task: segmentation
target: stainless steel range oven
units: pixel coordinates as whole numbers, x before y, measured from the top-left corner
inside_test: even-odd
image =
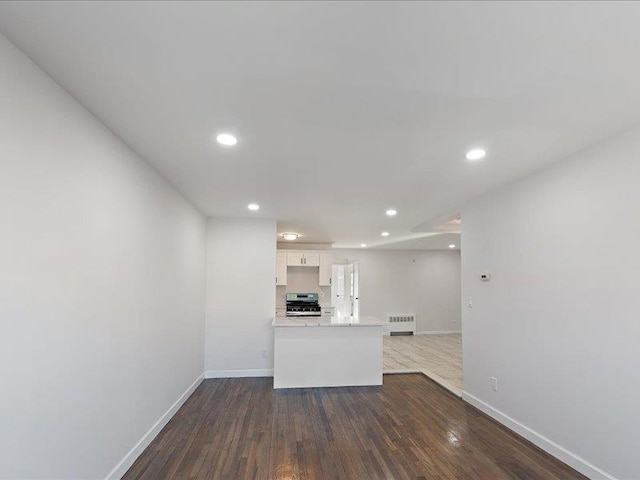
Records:
[[[286,293],[286,316],[321,316],[321,308],[318,299],[318,293]]]

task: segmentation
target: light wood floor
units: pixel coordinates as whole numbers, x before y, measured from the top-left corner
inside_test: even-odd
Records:
[[[461,397],[463,384],[462,363],[462,345],[461,334],[441,334],[443,335],[384,336],[384,369],[385,373],[398,372],[419,371],[433,379],[457,395]]]
[[[508,479],[549,480],[584,479],[581,475],[497,423],[421,374],[384,375],[384,385],[377,387],[320,388],[273,390],[271,378],[246,378],[205,380],[123,477],[127,480],[410,480]]]

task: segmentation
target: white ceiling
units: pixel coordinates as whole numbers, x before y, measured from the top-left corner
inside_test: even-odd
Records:
[[[304,241],[352,246],[380,244],[380,231],[391,231],[387,240],[406,238],[437,218],[456,212],[473,197],[540,168],[640,122],[640,3],[533,3],[269,2],[218,3],[192,2],[45,2],[0,2],[0,30],[209,216],[257,216],[278,219],[279,231],[299,231]],[[213,142],[215,132],[232,130],[240,139],[237,148],[224,149]],[[473,164],[463,160],[466,149],[481,145],[489,151],[485,161]],[[250,213],[245,207],[250,202],[260,203],[260,212]],[[383,215],[388,206],[400,211],[394,219]]]

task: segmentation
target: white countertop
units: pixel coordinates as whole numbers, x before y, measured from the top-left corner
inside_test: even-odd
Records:
[[[363,326],[379,326],[386,325],[387,322],[381,320],[375,317],[362,316],[358,318],[354,319],[348,317],[340,318],[336,316],[293,317],[282,315],[277,315],[273,320],[272,325],[275,327],[310,327]]]

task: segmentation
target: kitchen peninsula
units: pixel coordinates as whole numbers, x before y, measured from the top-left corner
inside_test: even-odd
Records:
[[[358,317],[319,316],[297,317],[278,315],[273,319],[274,333],[274,388],[328,387],[347,386],[381,385],[383,366],[383,327],[385,322],[373,317]]]

